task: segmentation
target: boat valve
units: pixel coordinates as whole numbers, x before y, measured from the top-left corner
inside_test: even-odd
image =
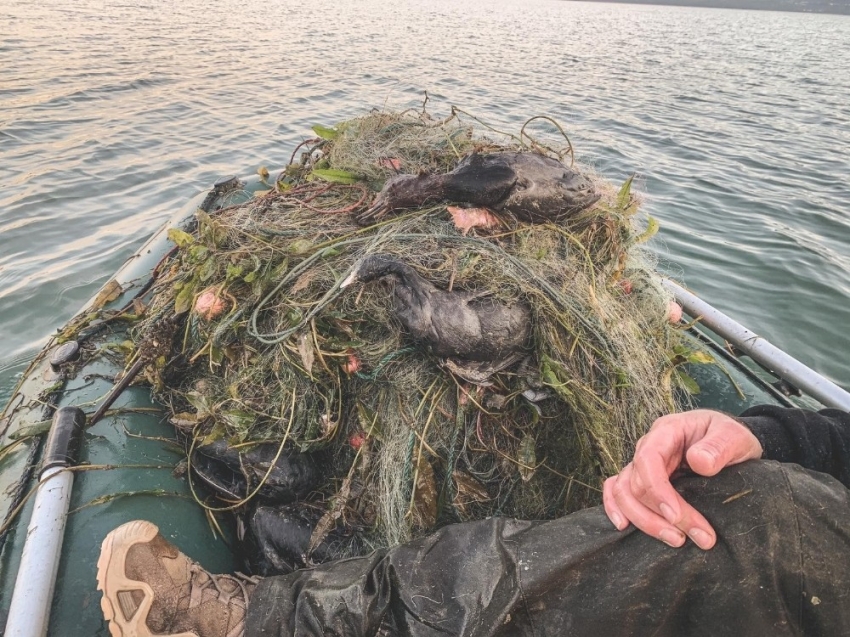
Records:
[[[76,339],[65,343],[59,346],[52,351],[49,360],[50,365],[54,371],[58,372],[63,364],[80,359],[80,346]]]
[[[208,213],[212,211],[213,206],[220,197],[231,191],[241,188],[244,184],[235,176],[230,176],[218,179],[214,182],[213,187],[199,207],[204,211]]]

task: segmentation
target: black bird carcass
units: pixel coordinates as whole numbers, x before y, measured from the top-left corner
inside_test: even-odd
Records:
[[[346,287],[357,280],[367,282],[390,276],[394,281],[395,314],[414,339],[426,345],[433,354],[450,360],[454,371],[471,380],[485,379],[489,375],[507,367],[524,357],[531,332],[531,314],[529,309],[519,302],[508,304],[493,298],[490,292],[450,291],[441,290],[418,274],[411,266],[385,255],[370,255],[360,260],[340,287]]]
[[[584,210],[598,201],[600,196],[590,179],[555,159],[531,152],[505,152],[492,154],[473,153],[462,160],[454,170],[445,174],[398,175],[388,180],[370,208],[357,216],[358,222],[364,224],[372,223],[397,210],[421,207],[426,204],[446,201],[471,204],[490,208],[495,211],[509,213],[523,221],[538,223],[556,220]]]

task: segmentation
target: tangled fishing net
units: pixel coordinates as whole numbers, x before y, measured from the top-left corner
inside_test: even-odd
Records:
[[[594,176],[601,198],[592,208],[554,223],[528,224],[503,216],[470,219],[448,202],[402,212],[365,228],[357,224],[351,214],[366,208],[385,180],[397,173],[448,172],[468,153],[512,150],[553,153],[571,163],[572,147],[565,154],[522,133],[519,137],[490,131],[485,139],[455,110],[439,123],[423,113],[373,113],[329,129],[317,127],[318,137],[303,144],[266,193],[211,213],[200,211],[190,232],[171,230],[178,251],[160,271],[151,303],[133,338],[148,361],[144,373],[192,451],[218,441],[240,450],[261,442],[274,444],[278,454],[306,453],[315,459],[321,479],[298,503],[322,514],[310,544],[314,546],[334,528],[358,535],[367,547],[397,544],[450,522],[502,515],[533,519],[552,518],[599,502],[601,480],[620,469],[653,419],[678,407],[672,359],[680,334],[668,320],[669,301],[642,243],[657,229],[653,222],[637,223],[639,202],[627,182],[620,190]],[[522,356],[506,367],[478,378],[411,338],[394,311],[392,277],[340,288],[362,258],[377,253],[407,264],[439,290],[468,292],[529,308],[531,337]]]

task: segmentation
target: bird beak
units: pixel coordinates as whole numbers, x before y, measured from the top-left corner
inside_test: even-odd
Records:
[[[358,280],[358,276],[360,268],[360,263],[357,263],[349,275],[340,283],[339,288],[343,289],[349,286]]]
[[[584,208],[588,208],[600,200],[601,196],[601,193],[597,193],[595,189],[591,189],[586,198],[586,203],[584,204]]]

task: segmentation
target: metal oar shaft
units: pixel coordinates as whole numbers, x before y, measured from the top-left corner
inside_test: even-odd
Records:
[[[74,407],[65,407],[56,411],[44,453],[44,459],[35,500],[9,611],[5,632],[5,637],[43,637],[47,632],[51,604],[61,552],[67,515],[73,483],[73,473],[64,469],[75,463],[80,440],[86,421],[84,411]]]
[[[663,283],[690,316],[702,318],[699,323],[726,340],[739,350],[748,355],[755,361],[817,400],[829,407],[850,411],[850,396],[848,392],[764,339],[671,280],[665,279]]]

